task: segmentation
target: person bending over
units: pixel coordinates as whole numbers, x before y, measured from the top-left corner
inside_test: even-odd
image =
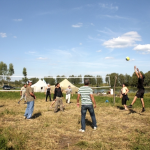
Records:
[[[144,82],[145,76],[141,74],[141,73],[138,68],[137,69],[135,65],[134,68],[136,74],[138,78],[138,88],[137,86],[138,90],[131,104],[131,105],[128,106],[128,108],[132,108],[132,106],[135,102],[137,98],[140,98],[141,99],[142,107],[142,112],[146,111],[145,110],[144,99],[143,99],[145,91],[143,84]]]

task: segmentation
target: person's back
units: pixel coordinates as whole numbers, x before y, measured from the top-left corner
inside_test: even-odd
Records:
[[[81,106],[82,104],[81,111],[81,129],[78,131],[85,132],[85,125],[86,127],[85,120],[87,110],[89,111],[92,121],[94,129],[95,131],[96,129],[97,128],[95,115],[94,108],[96,108],[96,105],[93,94],[93,90],[88,86],[89,84],[89,80],[87,79],[85,79],[84,83],[85,85],[79,88],[78,92],[77,103],[77,107],[79,107],[79,100],[81,95]],[[93,105],[94,103],[94,107],[93,109]]]
[[[91,99],[90,94],[93,94],[93,90],[88,86],[82,86],[81,88],[80,86],[78,93],[82,94],[81,95],[81,101],[82,105],[92,105],[93,104]]]
[[[143,82],[144,84],[144,78],[138,78],[138,84],[137,88],[140,89],[144,89]]]
[[[27,88],[23,86],[21,89],[22,93],[22,95],[25,95],[26,89]]]
[[[33,93],[33,90],[29,85],[26,89],[26,99],[29,103],[29,101],[34,101],[34,97],[30,95],[32,94],[29,93]]]

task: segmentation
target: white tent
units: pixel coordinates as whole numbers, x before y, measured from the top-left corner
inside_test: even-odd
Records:
[[[39,80],[39,81],[31,86],[33,89],[34,87],[34,92],[45,92],[45,88],[47,87],[47,84],[41,80]]]

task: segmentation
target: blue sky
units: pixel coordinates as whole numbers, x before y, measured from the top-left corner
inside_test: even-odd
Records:
[[[27,72],[29,76],[46,76],[50,75],[54,76],[59,75],[83,75],[87,74],[94,75],[100,75],[104,76],[109,73],[113,73],[113,72],[132,75],[134,65],[144,72],[150,71],[150,0],[138,0],[134,1],[128,0],[77,0],[76,1],[70,0],[43,0],[45,1],[38,0],[26,1],[14,0],[8,1],[0,0],[0,60],[8,64],[13,63],[15,71],[15,75],[22,75],[23,66],[27,68]],[[130,56],[130,62],[125,60],[126,56]]]

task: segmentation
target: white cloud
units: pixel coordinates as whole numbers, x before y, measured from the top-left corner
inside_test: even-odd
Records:
[[[62,50],[56,50],[57,54],[63,55],[68,57],[72,57],[72,54],[70,52]]]
[[[105,57],[105,59],[114,59],[114,57]]]
[[[95,51],[98,52],[102,52],[102,50],[97,50],[99,51]]]
[[[79,45],[82,45],[82,43],[79,43]]]
[[[37,52],[33,51],[30,51],[27,53],[31,54],[35,54]]]
[[[2,38],[7,37],[6,33],[0,33],[0,35]]]
[[[128,18],[116,15],[112,16],[113,15],[102,15],[102,17],[105,17],[113,19],[130,19]]]
[[[127,47],[134,46],[136,41],[141,41],[141,37],[137,32],[133,31],[129,32],[128,32],[119,37],[115,38],[109,40],[104,42],[103,44],[105,47],[114,49],[115,48],[123,48]]]
[[[21,22],[23,20],[21,19],[12,19],[17,22]]]
[[[17,36],[13,36],[13,38],[17,38]]]
[[[133,50],[135,50],[139,52],[143,52],[141,53],[144,54],[150,53],[150,44],[142,45],[138,44],[140,45],[137,45],[136,48],[135,46]]]
[[[78,28],[82,27],[83,23],[77,23],[79,24],[72,25],[72,27],[77,28]]]
[[[40,57],[36,59],[43,60],[47,60],[49,58],[44,57],[46,58],[42,57]]]
[[[105,9],[118,10],[118,6],[113,6],[113,4],[109,4],[99,3],[99,6]]]

